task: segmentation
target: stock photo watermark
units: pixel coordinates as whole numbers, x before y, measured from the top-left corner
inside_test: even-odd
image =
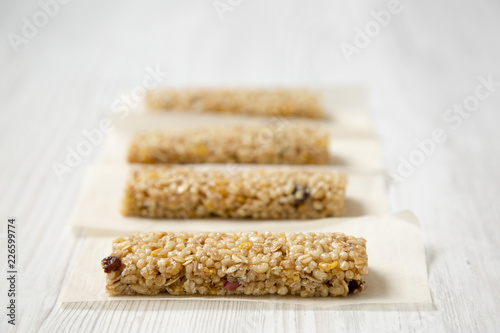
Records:
[[[40,0],[38,3],[39,9],[29,18],[24,15],[21,19],[22,25],[19,34],[11,31],[6,35],[12,47],[17,54],[23,45],[27,44],[38,35],[39,31],[45,27],[53,17],[54,17],[60,12],[61,6],[67,4],[72,0]]]
[[[401,183],[414,174],[419,166],[423,165],[427,159],[436,152],[439,145],[447,141],[449,137],[448,132],[458,130],[466,119],[469,119],[480,106],[482,101],[488,100],[500,85],[500,81],[494,81],[493,74],[486,77],[482,76],[478,77],[479,82],[475,87],[474,92],[464,98],[460,103],[456,103],[442,114],[442,119],[447,126],[445,127],[437,127],[433,129],[428,137],[421,140],[414,140],[416,148],[410,152],[407,156],[399,155],[398,160],[398,166],[395,172],[388,173],[390,179],[397,183]]]
[[[88,156],[93,152],[94,148],[103,143],[105,137],[115,129],[111,119],[106,117],[101,120],[97,127],[89,130],[85,129],[81,131],[83,138],[73,147],[66,145],[65,149],[66,153],[63,162],[58,161],[52,162],[52,169],[59,181],[63,180],[65,175],[72,173],[74,169],[80,166],[83,161],[84,157]],[[129,94],[123,94],[111,104],[111,108],[114,115],[121,119],[126,118],[133,109],[137,108],[144,99],[147,90],[158,87],[163,80],[168,76],[168,72],[162,72],[158,66],[154,69],[148,66],[146,69],[147,75],[142,79],[142,84],[134,87]]]
[[[390,0],[387,4],[386,9],[382,9],[378,11],[373,10],[369,13],[372,19],[365,23],[363,27],[354,27],[355,35],[351,43],[343,42],[340,45],[341,51],[348,63],[351,63],[354,55],[360,54],[362,50],[369,46],[374,38],[378,37],[384,29],[388,27],[392,21],[394,16],[399,15],[403,10],[403,6],[400,0]]]
[[[236,8],[240,6],[243,1],[244,0],[216,0],[212,2],[214,9],[218,16],[221,21],[224,21],[226,13],[234,11]]]
[[[7,266],[6,274],[7,286],[7,304],[6,308],[7,310],[8,324],[15,326],[16,324],[17,305],[16,304],[17,299],[16,295],[17,291],[17,278],[18,280],[17,264],[16,259],[17,261],[17,244],[16,240],[17,232],[16,228],[17,224],[16,218],[10,216],[7,220],[7,252],[6,256]]]

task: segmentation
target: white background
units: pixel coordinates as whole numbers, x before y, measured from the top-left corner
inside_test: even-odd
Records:
[[[23,26],[42,10],[38,1],[3,1],[0,5],[0,127],[0,213],[5,227],[7,216],[17,216],[19,267],[18,328],[19,332],[206,331],[220,332],[281,331],[456,331],[492,332],[499,324],[500,226],[499,87],[455,129],[442,119],[446,111],[475,93],[479,75],[500,83],[500,3],[496,1],[432,0],[401,1],[401,11],[347,62],[339,46],[344,42],[353,45],[357,27],[362,29],[374,19],[369,13],[387,8],[388,1],[240,1],[232,0],[234,9],[224,13],[221,20],[211,1],[72,1],[59,7],[48,21],[34,33],[17,50],[9,40],[9,32],[22,36]],[[79,193],[85,168],[99,155],[100,144],[60,181],[52,169],[55,162],[65,163],[66,145],[74,149],[84,137],[82,131],[98,128],[99,121],[111,114],[112,104],[122,94],[141,84],[149,68],[158,67],[169,73],[162,84],[303,84],[361,82],[371,87],[374,120],[382,142],[387,171],[396,174],[402,158],[415,156],[416,140],[428,139],[435,128],[442,128],[448,136],[403,182],[391,182],[390,198],[393,210],[411,208],[422,222],[434,310],[349,309],[341,311],[313,311],[294,306],[214,302],[126,302],[62,305],[56,301],[81,244],[66,223]],[[2,277],[2,304],[7,302],[5,281]],[[1,227],[2,238],[1,251],[5,257],[5,228]],[[1,315],[2,332],[7,318]]]

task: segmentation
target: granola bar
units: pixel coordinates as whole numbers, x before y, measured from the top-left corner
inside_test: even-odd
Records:
[[[320,105],[318,93],[301,89],[161,89],[149,91],[146,96],[146,101],[149,108],[153,110],[190,110],[209,111],[222,113],[245,114],[265,116],[287,116],[313,118],[323,118],[323,111]]]
[[[338,216],[344,213],[344,201],[347,178],[345,174],[333,171],[312,171],[285,169],[249,169],[203,170],[184,167],[176,167],[161,165],[146,165],[137,167],[133,170],[128,180],[122,205],[122,215],[156,218],[205,218],[210,217],[268,219],[306,219]]]
[[[270,294],[309,297],[345,296],[365,290],[366,286],[363,278],[368,272],[368,267],[365,240],[340,233],[294,233],[290,234],[265,232],[209,233],[181,233],[164,232],[160,233],[140,233],[124,238],[114,240],[111,255],[101,261],[107,279],[106,292],[111,295],[155,295],[161,293],[176,295],[200,294],[205,295],[266,295]]]
[[[178,164],[191,163],[239,163],[262,164],[328,164],[328,133],[320,129],[301,125],[290,125],[284,128],[259,126],[235,126],[222,128],[212,127],[154,132],[138,134],[133,138],[129,149],[128,160],[133,163],[174,163]]]

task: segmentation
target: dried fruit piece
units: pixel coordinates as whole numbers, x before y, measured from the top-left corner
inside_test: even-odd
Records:
[[[245,242],[241,243],[238,247],[241,249],[248,250],[252,247],[252,243],[250,242]]]
[[[363,281],[351,280],[348,285],[349,293],[356,293],[361,292],[366,289],[365,282]]]
[[[295,183],[294,188],[292,194],[294,197],[294,204],[297,205],[297,206],[301,204],[310,197],[310,193],[308,191],[306,187],[296,184]]]
[[[103,268],[105,273],[110,273],[110,272],[118,270],[121,266],[121,260],[119,257],[113,256],[109,256],[101,260],[102,269]]]
[[[338,266],[338,262],[336,261],[332,263],[324,263],[326,262],[319,263],[319,267],[325,271],[329,271],[337,267]]]
[[[237,282],[232,282],[226,281],[226,283],[224,285],[225,288],[231,291],[232,291],[239,287],[241,285]]]

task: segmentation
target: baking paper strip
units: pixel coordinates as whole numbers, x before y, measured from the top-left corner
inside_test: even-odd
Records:
[[[363,85],[349,84],[343,84],[341,85],[314,85],[306,87],[307,90],[316,91],[319,97],[320,103],[323,109],[325,117],[324,120],[330,121],[341,127],[372,131],[372,122],[369,112],[369,96],[367,88]],[[237,114],[227,114],[219,112],[210,112],[198,110],[188,111],[178,111],[183,114],[190,115],[202,114],[207,115],[235,117],[241,116],[250,119],[267,119],[268,123],[272,118],[277,119],[277,117]],[[134,110],[142,112],[163,113],[178,112],[175,110],[150,110],[143,99]],[[164,87],[168,89],[182,90],[182,87]],[[310,118],[297,118],[295,119],[307,121]],[[287,87],[290,88],[298,88],[300,89],[305,87]],[[265,87],[253,87],[256,89],[261,89]],[[248,88],[252,89],[252,87],[241,87]],[[267,87],[271,89],[276,87]],[[279,117],[281,120],[285,117]]]
[[[113,236],[88,236],[60,299],[63,302],[111,301],[128,300],[169,300],[174,301],[185,300],[250,301],[297,304],[320,308],[326,308],[360,304],[376,304],[431,303],[431,299],[428,284],[425,256],[419,223],[412,213],[405,211],[397,214],[380,217],[369,216],[347,220],[331,218],[311,221],[304,223],[287,223],[285,228],[281,222],[267,222],[257,223],[250,221],[229,224],[217,223],[198,225],[200,231],[246,231],[255,230],[259,231],[316,232],[342,232],[346,234],[365,238],[367,242],[369,273],[366,277],[367,290],[361,293],[344,297],[309,298],[270,296],[172,296],[167,293],[154,296],[128,296],[110,297],[105,292],[105,276],[100,265],[100,260],[111,253],[111,241],[119,236],[124,236],[129,233],[123,232]],[[163,231],[178,230],[174,228],[164,228]]]
[[[71,225],[98,230],[135,232],[136,231],[162,231],[166,229],[174,231],[209,230],[216,225],[238,225],[249,220],[239,219],[220,219],[216,218],[204,219],[153,219],[138,217],[124,217],[119,212],[130,166],[124,165],[110,165],[104,166],[90,167],[87,171],[82,190],[70,220]],[[384,179],[380,173],[370,172],[350,171],[348,175],[348,183],[346,193],[346,215],[336,219],[346,219],[366,215],[383,215],[389,212],[385,189]],[[286,224],[287,227],[296,224],[302,225],[308,224],[310,220],[280,220],[276,223]],[[189,165],[193,168],[198,169],[220,168],[224,170],[227,166],[221,165]],[[232,167],[245,168],[252,168],[255,166],[241,165],[232,165]],[[306,169],[331,169],[331,167],[309,167]],[[265,221],[254,220],[253,224],[265,223]],[[265,166],[269,168],[282,168],[274,166]]]
[[[275,119],[238,116],[184,113],[172,111],[150,114],[130,114],[122,118],[118,116],[112,118],[114,126],[108,138],[98,164],[122,164],[127,163],[127,157],[130,141],[135,133],[143,133],[153,131],[167,131],[173,129],[179,129],[211,127],[223,128],[232,125],[258,125],[263,126],[263,133],[269,135],[267,129],[271,131],[281,131],[293,124],[306,124],[313,127],[321,127],[329,132],[329,144],[330,166],[367,170],[382,170],[383,166],[379,142],[373,132],[364,126],[358,127],[344,127],[332,121],[325,121],[297,119]]]

